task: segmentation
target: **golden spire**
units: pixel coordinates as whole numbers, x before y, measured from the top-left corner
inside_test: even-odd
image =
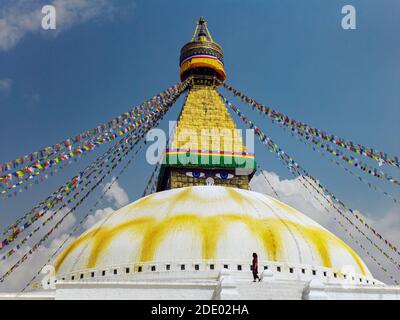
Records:
[[[211,81],[213,78],[223,82],[226,78],[224,67],[223,51],[220,45],[215,42],[214,41],[208,28],[207,23],[202,16],[197,22],[195,30],[192,36],[191,41],[184,45],[181,50],[180,61],[180,75],[182,82],[189,77],[192,77],[196,80],[200,78],[203,84],[205,79],[210,83],[215,84],[215,81]]]
[[[157,190],[162,190],[190,186],[211,184],[245,189],[249,189],[249,180],[254,173],[255,166],[254,155],[247,153],[242,137],[229,113],[216,88],[226,77],[223,62],[223,52],[221,47],[213,41],[204,18],[200,16],[191,40],[181,49],[180,64],[180,73],[182,81],[190,77],[193,79],[178,121],[171,143],[166,152],[160,173]]]
[[[201,16],[197,22],[195,30],[191,39],[191,42],[194,42],[196,37],[196,33],[198,35],[197,40],[198,41],[207,41],[214,42],[207,26],[207,22],[205,21],[204,17]]]

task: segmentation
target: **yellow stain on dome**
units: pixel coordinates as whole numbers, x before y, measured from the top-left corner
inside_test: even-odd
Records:
[[[154,260],[157,252],[167,235],[181,230],[190,231],[201,239],[203,259],[215,259],[217,255],[217,247],[220,240],[227,231],[230,224],[235,223],[243,223],[255,238],[262,243],[266,255],[270,261],[284,261],[282,243],[284,234],[288,225],[293,232],[301,232],[301,236],[313,246],[320,256],[323,267],[332,267],[329,252],[329,245],[335,245],[344,246],[352,256],[360,269],[361,273],[365,275],[365,269],[357,255],[345,244],[339,239],[332,236],[329,232],[318,228],[297,224],[292,221],[272,218],[255,218],[250,216],[238,214],[225,214],[210,216],[202,216],[194,214],[182,214],[161,219],[149,218],[136,218],[111,228],[96,229],[83,235],[75,241],[61,254],[56,263],[56,270],[58,270],[67,257],[82,244],[91,241],[91,245],[86,248],[91,251],[87,263],[88,268],[96,267],[98,260],[107,250],[112,240],[123,232],[130,232],[135,236],[142,237],[139,262],[149,262]]]
[[[96,241],[98,244],[92,246],[92,253],[87,268],[94,267],[99,255],[106,249],[109,242],[124,229],[129,228],[133,231],[143,234],[142,246],[140,252],[140,257],[139,262],[146,262],[153,261],[158,250],[165,239],[168,235],[174,232],[185,231],[192,231],[194,235],[199,236],[202,246],[202,259],[215,259],[217,254],[217,248],[219,241],[225,234],[230,223],[241,223],[245,224],[252,234],[255,235],[257,240],[261,241],[270,260],[276,261],[280,241],[278,239],[282,231],[282,226],[279,221],[271,219],[264,219],[265,221],[237,214],[230,214],[205,217],[193,214],[184,214],[175,216],[168,217],[160,221],[154,220],[149,220],[145,230],[137,228],[136,222],[143,222],[133,220],[122,227],[118,226],[110,230],[105,231],[100,240]]]
[[[173,213],[181,203],[197,203],[204,199],[190,187],[174,191],[167,198],[150,196],[143,198],[131,205],[127,206],[123,212],[133,216],[128,221],[112,226],[105,225],[89,231],[73,242],[57,259],[55,265],[57,271],[69,256],[76,250],[89,250],[89,256],[86,262],[86,268],[95,268],[102,255],[106,254],[112,241],[121,234],[127,232],[140,241],[141,245],[137,256],[130,259],[135,261],[139,256],[139,261],[133,262],[149,262],[155,259],[158,250],[167,236],[180,230],[192,232],[194,241],[201,240],[202,259],[212,260],[218,256],[217,252],[218,244],[223,238],[231,224],[238,223],[245,225],[251,234],[263,245],[266,256],[271,261],[286,261],[283,242],[289,231],[296,234],[310,244],[319,257],[322,265],[326,267],[332,267],[329,246],[345,248],[352,257],[362,274],[366,275],[366,269],[358,256],[347,244],[324,229],[317,226],[311,226],[285,218],[275,217],[256,217],[247,214],[231,213],[212,215],[205,215],[194,212],[177,214]],[[227,197],[235,202],[241,207],[240,211],[245,212],[252,206],[257,211],[259,206],[248,199],[245,194],[232,188],[224,188]],[[302,216],[298,211],[270,197],[286,214]],[[158,206],[163,206],[164,201],[166,207],[162,208],[163,215],[158,216],[151,212]],[[275,211],[267,202],[257,198],[252,200],[258,202],[270,210]],[[135,217],[135,213],[151,207],[150,214],[139,215]],[[211,202],[221,202],[218,198]],[[86,245],[83,249],[79,249],[82,244]],[[266,211],[261,207],[262,212]]]
[[[102,255],[108,248],[112,241],[115,237],[120,235],[125,232],[129,231],[131,235],[136,237],[148,233],[148,228],[151,228],[154,224],[154,219],[149,217],[145,217],[143,218],[139,218],[120,224],[113,228],[109,229],[100,229],[98,234],[93,241],[94,242],[91,248],[91,253],[88,260],[87,267],[92,268],[96,266],[98,260]]]
[[[331,259],[329,253],[329,249],[326,242],[332,242],[334,239],[330,235],[330,234],[320,229],[313,228],[307,227],[309,228],[300,228],[301,232],[305,233],[304,237],[307,242],[312,245],[317,252],[318,252],[321,259],[322,265],[326,267],[332,267]],[[298,228],[298,225],[295,226]]]
[[[140,256],[140,262],[152,261],[155,255],[156,251],[163,241],[168,234],[176,231],[180,229],[187,231],[188,230],[194,230],[198,228],[198,222],[195,215],[180,215],[176,216],[168,217],[159,222],[155,223],[150,229],[144,236]]]
[[[229,187],[225,189],[228,194],[230,199],[234,200],[238,205],[242,206],[243,209],[246,202],[246,198],[239,192],[235,189],[233,188],[229,188]]]
[[[277,220],[268,218],[264,219],[257,219],[247,216],[245,216],[243,221],[247,227],[251,232],[262,243],[266,255],[270,261],[279,261],[282,257],[282,240],[283,230],[284,226]]]
[[[84,234],[77,239],[72,242],[56,259],[54,264],[56,271],[58,271],[60,267],[68,256],[76,249],[80,247],[79,246],[83,244],[87,244],[89,240],[93,237],[95,233],[99,229],[95,229],[88,232]]]
[[[279,219],[274,219],[270,218],[268,219],[264,218],[261,224],[259,220],[248,216],[241,216],[241,219],[245,219],[247,227],[251,230],[253,234],[256,234],[263,244],[267,254],[269,260],[274,261],[278,261],[279,259],[278,254],[282,252],[278,235],[282,234],[284,225]],[[239,205],[245,210],[244,204],[253,206],[252,202],[240,192],[233,188],[225,188],[231,198]],[[264,207],[266,204],[258,199],[257,199]]]
[[[154,209],[155,206],[160,205],[167,202],[169,203],[168,205],[167,212],[171,212],[171,211],[175,206],[179,205],[179,201],[184,201],[190,199],[192,200],[194,193],[192,192],[192,188],[184,188],[182,189],[174,189],[171,193],[168,198],[161,197],[157,197],[153,195],[147,196],[136,201],[132,205],[132,210],[145,209],[149,208]]]
[[[168,207],[166,211],[168,215],[169,214],[173,213],[173,209],[181,203],[185,203],[188,199],[190,199],[194,198],[194,194],[192,190],[192,188],[184,188],[180,190],[175,194],[174,194],[172,198],[170,198]]]
[[[324,229],[321,229],[309,228],[305,230],[307,234],[306,238],[313,239],[309,242],[321,253],[325,252],[325,254],[321,254],[321,257],[325,257],[323,262],[324,266],[331,264],[326,258],[328,256],[328,252],[325,244],[328,239],[333,243],[340,247],[344,247],[353,258],[362,274],[366,276],[366,270],[361,260],[354,250],[343,241],[339,238],[327,232],[320,232]],[[298,216],[302,215],[300,212],[286,204],[274,198],[270,197],[273,202],[285,212]],[[317,229],[319,232],[315,232]],[[296,223],[296,227],[298,226]]]
[[[221,214],[216,216],[211,216],[201,219],[201,227],[200,231],[202,235],[202,253],[203,259],[211,260],[215,258],[219,239],[223,236],[226,231],[226,226],[224,218]]]
[[[363,275],[366,275],[366,273],[364,265],[359,257],[350,246],[349,246],[343,241],[338,238],[336,238],[337,242],[339,242],[339,245],[345,248],[350,254],[356,262]]]

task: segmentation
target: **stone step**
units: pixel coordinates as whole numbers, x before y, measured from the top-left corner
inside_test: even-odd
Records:
[[[258,300],[298,300],[302,299],[305,284],[301,282],[272,282],[264,283],[266,282],[256,283],[253,282],[249,283],[241,281],[237,283],[237,289],[240,295],[243,299]]]

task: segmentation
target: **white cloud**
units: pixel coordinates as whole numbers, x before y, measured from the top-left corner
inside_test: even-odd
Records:
[[[41,269],[45,265],[49,259],[57,250],[63,242],[68,238],[63,247],[64,248],[72,241],[76,238],[70,237],[67,233],[63,233],[49,243],[48,246],[41,246],[33,255],[29,257],[27,261],[21,264],[2,284],[0,282],[0,292],[18,292],[24,288],[28,283]],[[3,262],[0,267],[1,274],[3,274],[31,248],[30,246],[26,246],[25,251],[17,251],[12,258]],[[43,275],[38,275],[32,284],[40,284]]]
[[[75,239],[75,236],[70,236],[70,233],[76,224],[77,220],[73,213],[69,213],[57,229],[52,232],[50,239],[50,243],[41,247],[32,255],[5,280],[4,283],[0,283],[0,292],[17,292],[23,288],[37,273],[47,262],[52,255],[56,257],[67,247],[69,243]],[[65,208],[56,214],[56,219],[41,227],[39,231],[29,240],[26,246],[23,250],[19,250],[9,258],[0,262],[0,275],[2,275],[21,258],[24,254],[30,250],[32,246],[44,236],[57,222],[62,217],[69,211],[69,208]],[[83,225],[85,231],[101,220],[115,211],[111,208],[107,207],[103,209],[96,210],[95,214],[89,216]],[[54,214],[54,212],[49,211],[42,219],[34,224],[33,229],[40,224],[46,219]],[[42,277],[40,274],[34,282],[39,284]],[[2,251],[1,255],[8,251],[12,246],[6,250]],[[60,249],[61,244],[62,248]]]
[[[377,230],[382,230],[383,233],[386,238],[391,240],[392,241],[396,244],[400,244],[400,218],[399,209],[392,208],[385,216],[378,220],[371,219],[367,219],[372,222],[370,223],[375,226],[376,226]]]
[[[4,79],[0,79],[0,94],[4,95],[8,95],[11,91],[13,83],[12,79],[6,78],[2,78]],[[1,30],[0,32],[1,34]]]
[[[69,213],[59,227],[53,231],[49,239],[50,243],[48,245],[42,246],[7,278],[4,283],[0,283],[0,292],[15,292],[21,290],[44,265],[47,261],[67,238],[77,222],[77,218],[73,213]],[[44,226],[41,226],[40,230],[27,242],[23,250],[19,250],[11,257],[0,263],[0,275],[2,275],[14,264],[22,257],[24,253],[28,252],[34,244],[38,242],[71,208],[66,207],[57,213],[54,220],[52,220]],[[117,180],[106,194],[106,199],[111,202],[118,208],[128,203],[129,199],[127,194]],[[84,230],[89,229],[101,220],[111,215],[115,210],[110,207],[96,210],[96,212],[88,217],[82,226]],[[55,213],[49,210],[42,219],[38,220],[31,228],[35,228]],[[71,236],[65,244],[64,242],[63,248],[54,256],[57,256],[75,237]],[[7,249],[3,250],[0,255],[1,256],[15,245],[17,241]],[[103,192],[111,185],[108,183],[103,187]],[[40,274],[35,281],[39,283],[42,277]],[[21,236],[18,241],[22,240]]]
[[[14,47],[25,36],[29,34],[42,32],[41,23],[43,16],[41,12],[42,6],[50,4],[56,7],[57,30],[51,33],[57,35],[61,32],[77,25],[102,18],[107,19],[113,19],[116,15],[123,14],[132,10],[133,2],[124,0],[50,0],[46,1],[42,0],[3,0],[3,8],[0,12],[0,50],[8,50]]]
[[[69,233],[77,221],[75,216],[73,213],[69,213],[59,227],[53,231],[50,237],[50,242],[48,245],[40,246],[34,254],[29,256],[27,260],[18,267],[10,276],[5,279],[4,283],[0,283],[0,291],[5,292],[15,292],[21,290],[37,273],[68,237],[68,241],[64,245],[64,247],[74,239],[73,235],[69,238]],[[0,274],[2,275],[29,251],[33,245],[39,241],[57,222],[62,217],[69,211],[69,208],[65,208],[56,214],[56,219],[41,227],[37,233],[27,242],[23,250],[19,250],[10,257],[0,263]],[[34,229],[54,213],[49,211],[41,220],[36,222],[33,226]],[[1,256],[17,243],[13,243],[9,248],[2,251]],[[40,275],[35,281],[36,282],[40,281],[41,277]],[[22,240],[22,237],[17,240]]]
[[[96,210],[95,214],[89,216],[85,222],[84,222],[83,226],[86,230],[90,228],[96,224],[98,222],[103,219],[107,217],[114,212],[116,212],[111,207],[107,207],[105,208]]]
[[[119,208],[129,203],[129,199],[128,195],[123,188],[119,185],[118,181],[115,181],[108,192],[107,192],[105,197],[108,201],[112,202],[115,207]],[[111,183],[109,182],[104,186],[103,191],[107,190]],[[113,176],[112,181],[116,180]]]
[[[287,179],[281,180],[277,174],[273,172],[263,171],[264,176],[261,174],[254,176],[250,183],[252,190],[270,195],[276,197],[272,189],[265,178],[266,177],[277,193],[280,200],[294,207],[298,210],[308,215],[313,219],[326,226],[331,222],[325,210],[315,201],[313,197],[301,184],[300,178],[296,178],[291,180]],[[320,199],[323,197],[315,195]]]
[[[54,232],[51,234],[50,241],[47,245],[41,247],[32,255],[6,279],[4,283],[0,283],[0,292],[18,292],[28,283],[47,262],[51,256],[57,257],[76,237],[69,235],[75,225],[77,220],[74,214],[70,213]],[[0,263],[0,275],[2,275],[22,257],[38,241],[56,224],[58,220],[68,212],[70,208],[65,208],[55,215],[58,218],[50,222],[39,230],[31,240],[27,244],[24,250],[19,250],[11,257]],[[115,211],[110,207],[96,210],[96,212],[88,217],[82,226],[84,231],[90,228],[103,219],[107,217]],[[52,215],[54,213],[49,211],[44,217],[33,226],[34,229],[40,223]],[[39,275],[34,282],[40,284],[43,275]],[[1,255],[8,251],[5,249]],[[78,234],[83,233],[78,231]]]
[[[314,192],[312,193],[328,208],[327,212],[302,185],[299,177],[291,180],[280,180],[279,176],[274,172],[270,172],[263,170],[264,174],[279,196],[278,200],[288,204],[305,214],[345,241],[361,256],[368,266],[375,278],[387,283],[390,282],[385,274],[348,235],[332,217],[338,218],[339,214],[327,204],[323,197]],[[398,210],[392,209],[378,219],[373,219],[371,214],[367,214],[366,220],[379,231],[388,240],[399,247],[400,241],[400,217]],[[349,230],[352,230],[352,234],[371,253],[396,277],[398,271],[394,265],[390,262],[360,234],[350,226]],[[262,174],[261,173],[254,176],[250,183],[251,189],[258,192],[267,194],[273,197],[277,197]],[[382,241],[375,239],[377,245],[383,248],[387,248]],[[363,229],[373,240],[374,235]],[[356,220],[349,215],[350,220],[356,223]],[[390,249],[386,251],[390,254]],[[342,218],[342,221],[346,225]]]

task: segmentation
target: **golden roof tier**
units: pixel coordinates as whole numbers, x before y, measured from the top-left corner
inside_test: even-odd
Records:
[[[215,88],[207,85],[193,85],[188,94],[177,124],[169,147],[165,153],[158,183],[158,191],[174,188],[209,184],[248,189],[248,184],[256,166],[254,154],[246,152],[246,148],[243,144],[242,132],[236,128],[235,124],[229,114],[227,109]]]
[[[221,46],[214,42],[208,29],[207,23],[202,16],[197,23],[195,31],[190,42],[184,45],[181,50],[180,59],[180,76],[182,81],[186,80],[189,77],[193,77],[196,81],[199,75],[204,81],[204,77],[209,80],[216,78],[221,81],[225,81],[226,77],[224,68],[223,53]]]

